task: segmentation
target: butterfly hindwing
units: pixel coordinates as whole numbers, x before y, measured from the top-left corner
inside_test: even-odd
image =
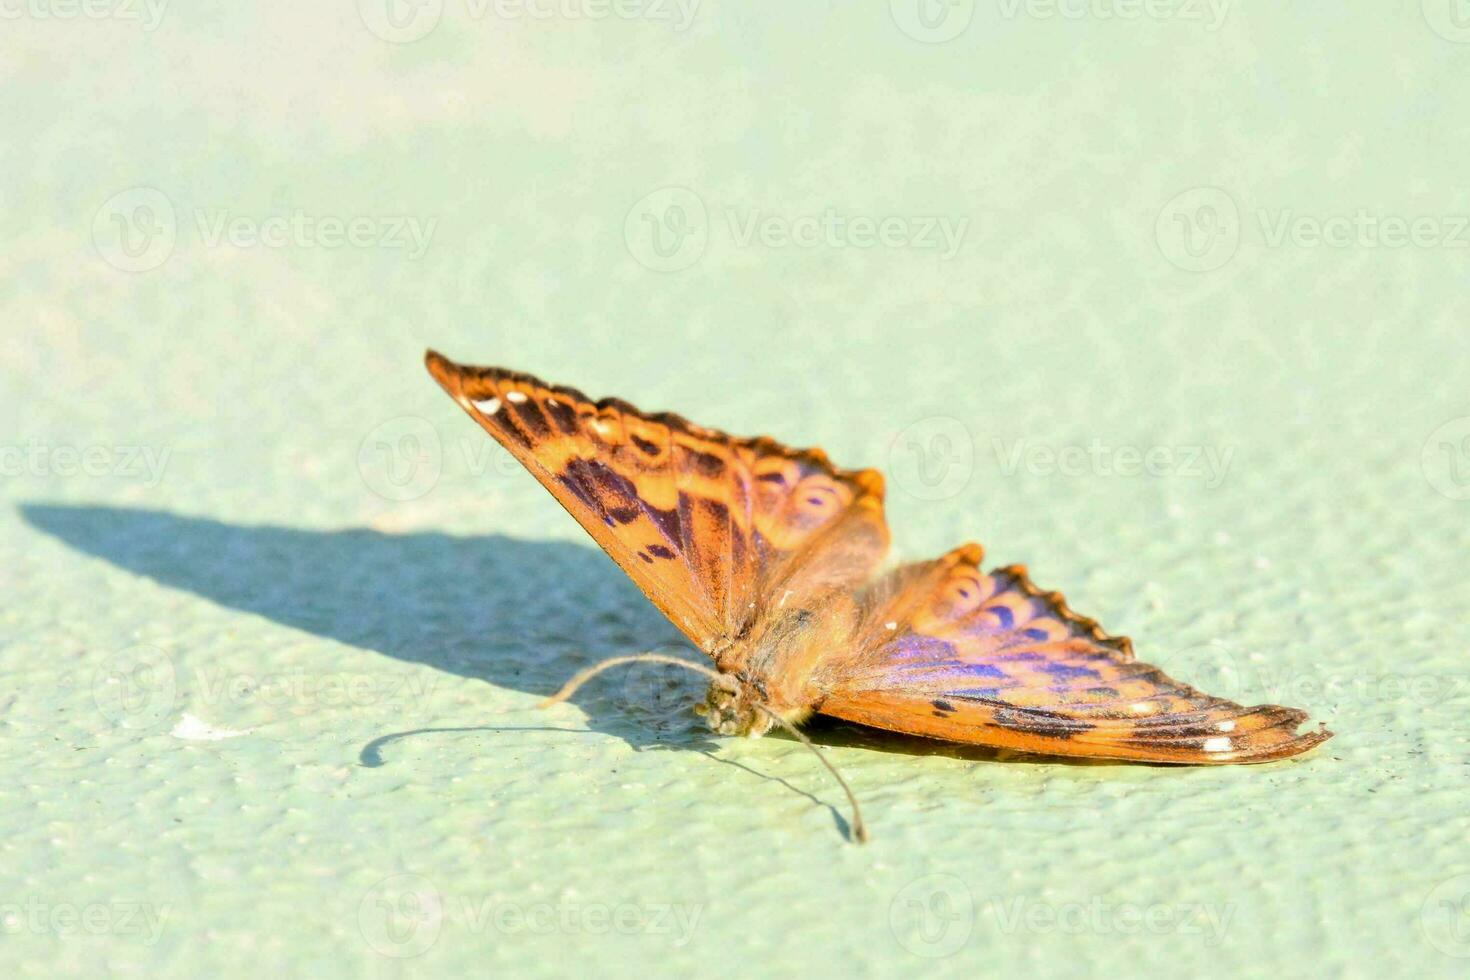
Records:
[[[949,740],[1046,754],[1193,764],[1257,762],[1298,754],[1326,739],[1328,732],[1295,733],[1305,713],[1273,705],[1248,707],[1207,695],[1134,658],[1128,639],[1107,635],[1095,621],[1073,613],[1059,594],[1038,591],[1019,565],[982,573],[979,545],[966,545],[933,562],[904,566],[877,582],[864,597],[854,651],[826,681],[831,693],[819,708],[822,713],[876,727]]]
[[[430,351],[426,367],[451,396],[549,490],[665,615],[702,649],[711,653],[745,629],[763,602],[773,595],[860,585],[881,559],[889,541],[882,511],[883,483],[876,470],[837,470],[819,449],[794,450],[767,438],[741,439],[695,425],[674,414],[646,414],[618,399],[593,401],[574,389],[549,385],[531,376],[499,369],[460,366]]]

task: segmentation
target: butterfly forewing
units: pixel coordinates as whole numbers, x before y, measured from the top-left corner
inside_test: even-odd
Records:
[[[821,705],[821,713],[892,730],[1039,753],[1179,763],[1232,763],[1262,761],[1297,754],[1324,740],[1328,733],[1295,734],[1304,712],[1272,705],[1247,707],[1202,693],[1135,659],[1128,639],[1107,635],[1094,621],[1071,612],[1060,595],[1036,590],[1020,565],[982,573],[980,546],[967,544],[936,561],[901,567],[867,590],[853,652],[825,680],[832,693]]]
[[[695,425],[673,414],[647,414],[618,399],[591,400],[574,389],[549,385],[531,376],[499,369],[460,366],[431,351],[425,359],[430,372],[456,401],[542,483],[675,625],[707,653],[740,634],[773,596],[861,585],[880,561],[887,545],[881,476],[872,470],[847,471],[834,468],[820,450],[793,450],[767,438],[741,439]]]

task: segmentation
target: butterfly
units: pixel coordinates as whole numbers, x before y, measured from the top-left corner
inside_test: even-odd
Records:
[[[815,713],[894,732],[1035,754],[1178,764],[1260,763],[1298,755],[1332,736],[1325,730],[1297,733],[1306,712],[1276,705],[1245,706],[1201,692],[1136,659],[1129,638],[1109,635],[1094,620],[1073,612],[1060,594],[1036,588],[1021,564],[983,570],[983,548],[971,542],[933,559],[881,570],[890,539],[883,512],[884,479],[875,469],[838,469],[819,448],[793,449],[766,437],[737,438],[669,413],[646,413],[617,398],[594,401],[578,391],[501,368],[461,366],[430,350],[425,366],[447,393],[551,493],[669,620],[712,661],[709,667],[656,654],[613,658],[577,675],[552,701],[604,668],[637,660],[661,660],[696,669],[711,679],[700,711],[717,734],[758,736],[779,725],[810,744],[797,727]],[[852,830],[862,839],[859,815]]]

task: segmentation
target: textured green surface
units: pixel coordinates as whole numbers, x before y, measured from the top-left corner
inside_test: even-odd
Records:
[[[1228,4],[1219,23],[1204,4],[1079,4],[954,3],[926,29],[907,4],[700,4],[692,20],[503,16],[452,0],[426,36],[392,29],[365,3],[177,4],[161,20],[42,16],[67,9],[9,4],[1,38],[0,416],[5,422],[0,520],[0,973],[494,975],[761,973],[1464,975],[1470,953],[1470,849],[1467,845],[1470,354],[1465,175],[1470,47],[1449,3]],[[1312,756],[1266,767],[1191,770],[1006,760],[828,725],[813,728],[867,805],[873,844],[845,844],[840,793],[791,740],[713,741],[681,706],[699,685],[649,671],[602,679],[556,711],[533,711],[536,699],[595,658],[670,644],[678,638],[538,486],[501,456],[420,369],[426,344],[463,360],[499,362],[736,431],[824,445],[840,463],[885,468],[898,556],[924,558],[972,537],[1136,642],[1142,656],[1219,693],[1302,705],[1339,735]],[[890,224],[894,242],[942,215],[959,248],[875,245],[796,220],[826,212]],[[251,246],[250,229],[295,211],[361,225],[354,245],[315,224]],[[394,216],[412,217],[428,247],[387,248]],[[1118,447],[1155,450],[1153,474],[1119,474]],[[812,244],[782,243],[782,226],[818,231]],[[664,220],[667,256],[653,249],[648,218]],[[742,240],[752,213],[777,221]]]

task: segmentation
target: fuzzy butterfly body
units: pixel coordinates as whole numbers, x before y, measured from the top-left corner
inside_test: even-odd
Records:
[[[668,618],[713,660],[717,675],[701,708],[715,732],[760,735],[777,719],[795,725],[815,712],[896,732],[1044,754],[1191,764],[1264,762],[1302,753],[1331,736],[1325,731],[1297,734],[1304,712],[1272,705],[1247,707],[1203,693],[1134,658],[1130,641],[1071,611],[1058,593],[1041,592],[1018,565],[982,572],[982,548],[967,544],[934,561],[912,563],[878,575],[888,544],[881,473],[836,468],[819,449],[791,449],[767,438],[738,439],[670,414],[646,414],[617,399],[591,400],[577,391],[503,369],[460,366],[431,351],[425,359],[430,373],[459,404],[542,483]]]

